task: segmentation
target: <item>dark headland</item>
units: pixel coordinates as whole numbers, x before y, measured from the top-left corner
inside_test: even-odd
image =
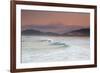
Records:
[[[21,34],[24,35],[47,35],[51,36],[49,35],[54,36],[89,36],[90,34],[90,28],[82,28],[84,29],[80,29],[68,32],[60,34],[59,33],[49,32],[45,32],[33,29],[29,29],[21,31]]]

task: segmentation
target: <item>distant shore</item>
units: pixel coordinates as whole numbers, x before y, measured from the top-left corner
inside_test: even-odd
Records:
[[[21,34],[21,36],[54,36],[58,37],[62,36],[61,37],[63,36],[66,37],[64,36],[69,37],[91,37],[88,35],[32,35],[34,34],[30,35]]]

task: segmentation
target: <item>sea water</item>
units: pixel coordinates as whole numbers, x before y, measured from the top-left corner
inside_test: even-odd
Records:
[[[26,36],[22,35],[21,44],[22,44],[21,47],[21,62],[24,63],[29,63],[44,62],[52,62],[67,61],[74,61],[85,60],[89,60],[90,58],[90,41],[89,37],[84,37],[74,36],[70,37],[72,36],[33,36],[35,35],[31,36]]]

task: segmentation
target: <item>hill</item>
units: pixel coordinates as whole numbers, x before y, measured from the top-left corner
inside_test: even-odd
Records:
[[[86,29],[81,29],[72,31],[65,33],[61,34],[50,32],[45,32],[37,30],[31,29],[24,30],[22,31],[22,35],[48,35],[61,36],[89,36],[90,34],[90,29],[88,28],[84,28]]]
[[[86,28],[82,29],[76,30],[66,33],[62,34],[64,35],[77,36],[89,36],[90,34],[90,29],[89,28]]]
[[[59,35],[59,34],[51,32],[44,32],[37,30],[31,29],[27,29],[29,30],[24,30],[21,32],[23,36],[24,35]]]

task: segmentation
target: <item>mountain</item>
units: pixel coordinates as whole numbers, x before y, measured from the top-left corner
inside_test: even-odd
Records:
[[[81,29],[68,32],[61,34],[50,32],[45,32],[33,29],[30,29],[24,30],[21,32],[23,36],[24,35],[47,35],[60,36],[89,36],[90,34],[90,29],[88,28],[83,28],[85,29]]]
[[[41,32],[36,30],[30,29],[26,30],[23,30],[22,33],[21,31],[22,35],[26,35],[37,34],[41,34]]]
[[[59,35],[59,34],[51,32],[43,32],[38,30],[30,29],[26,29],[28,30],[24,30],[20,33],[23,35]]]
[[[86,28],[82,29],[76,30],[66,33],[62,34],[64,35],[77,36],[89,36],[90,34],[90,29],[89,28]]]

